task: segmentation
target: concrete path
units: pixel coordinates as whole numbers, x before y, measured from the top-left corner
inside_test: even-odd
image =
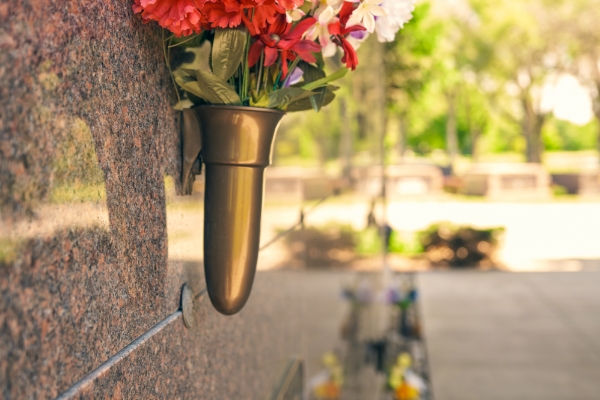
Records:
[[[600,272],[551,273],[449,272],[445,273],[424,273],[419,276],[419,286],[422,297],[422,319],[428,351],[435,400],[573,400],[600,399]]]

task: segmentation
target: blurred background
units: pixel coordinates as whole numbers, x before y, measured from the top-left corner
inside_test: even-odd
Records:
[[[600,247],[597,234],[600,224],[600,64],[600,5],[597,1],[523,0],[439,0],[417,2],[414,17],[392,43],[380,44],[372,37],[359,49],[360,65],[355,73],[347,75],[335,101],[319,113],[310,112],[288,115],[278,133],[273,167],[268,170],[262,242],[283,233],[282,239],[262,252],[259,268],[300,269],[338,276],[339,309],[329,314],[340,330],[323,333],[323,359],[314,356],[311,371],[319,370],[319,363],[330,375],[313,375],[314,398],[483,399],[598,399],[600,391],[600,290]],[[329,394],[318,378],[328,376]],[[298,221],[296,230],[284,234]]]

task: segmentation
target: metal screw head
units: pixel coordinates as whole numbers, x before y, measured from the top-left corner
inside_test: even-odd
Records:
[[[195,326],[194,305],[194,295],[192,290],[187,283],[183,285],[181,299],[181,306],[183,317],[183,321],[185,326],[189,329],[193,328]]]

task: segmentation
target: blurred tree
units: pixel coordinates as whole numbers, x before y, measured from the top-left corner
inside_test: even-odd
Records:
[[[566,2],[562,0],[501,0],[493,2],[486,0],[470,0],[470,4],[480,21],[477,29],[474,33],[479,46],[489,58],[489,63],[483,64],[491,82],[492,91],[490,97],[495,107],[506,118],[518,125],[526,140],[526,157],[528,162],[540,162],[543,146],[541,134],[543,127],[552,108],[542,103],[544,86],[563,68],[564,40],[562,28],[566,27],[563,8]],[[517,101],[518,109],[514,101],[506,102],[505,94]]]
[[[394,42],[386,43],[385,47],[384,60],[386,75],[386,100],[389,119],[397,119],[398,135],[397,148],[401,158],[406,148],[408,133],[408,114],[411,106],[423,92],[427,85],[438,75],[435,66],[436,60],[434,56],[440,38],[443,31],[442,23],[431,17],[431,5],[425,2],[417,5],[414,11],[412,20],[399,32]]]
[[[576,0],[569,3],[569,7],[565,11],[565,19],[569,19],[573,21],[566,33],[570,35],[569,49],[569,53],[573,58],[572,70],[588,90],[592,99],[593,110],[596,121],[597,131],[597,135],[596,148],[600,154],[600,29],[598,26],[600,19],[600,0]]]

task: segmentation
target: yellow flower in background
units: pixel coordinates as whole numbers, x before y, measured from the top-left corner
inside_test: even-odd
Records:
[[[315,388],[314,393],[317,398],[321,400],[338,400],[340,397],[340,387],[333,382],[327,382]]]
[[[404,371],[396,365],[395,364],[390,371],[388,382],[389,387],[390,387],[394,390],[395,390],[402,385],[403,381],[403,373]]]
[[[329,369],[330,375],[332,381],[340,388],[344,383],[343,368],[338,359],[336,355],[332,352],[328,352],[323,355],[322,360],[323,365]]]
[[[412,359],[409,353],[404,352],[397,357],[396,364],[391,368],[388,380],[388,386],[395,390],[400,387],[403,383],[405,379],[405,374],[407,370],[412,364]]]
[[[420,395],[419,391],[415,388],[403,382],[395,391],[395,396],[396,400],[420,400]]]
[[[405,369],[409,368],[412,364],[412,358],[410,354],[405,352],[399,355],[397,359],[396,366],[397,364],[400,368]]]

